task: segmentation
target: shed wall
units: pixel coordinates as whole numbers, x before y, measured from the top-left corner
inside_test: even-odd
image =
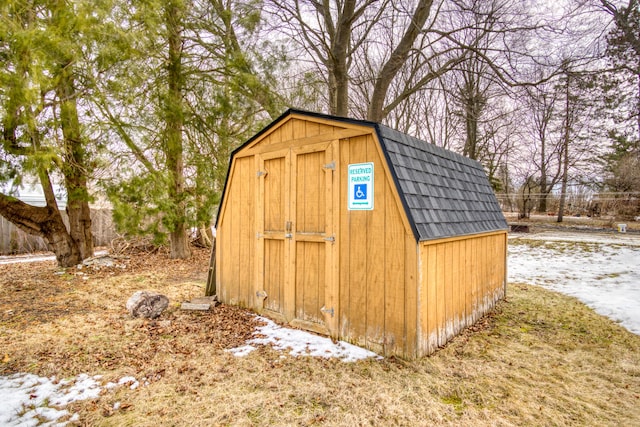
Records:
[[[495,306],[496,302],[505,296],[507,236],[505,231],[486,234],[441,240],[420,242],[420,267],[421,271],[419,295],[419,310],[420,314],[419,333],[419,356],[430,354],[468,326],[472,324]]]
[[[248,307],[253,307],[254,303],[255,239],[256,173],[256,169],[253,157],[237,158],[233,164],[230,172],[229,183],[225,197],[225,203],[223,215],[218,223],[217,236],[217,280],[219,297],[226,303]]]
[[[416,353],[417,293],[417,243],[401,207],[397,193],[378,144],[372,134],[340,141],[340,232],[339,242],[340,300],[339,320],[341,336],[383,354],[410,357]],[[369,211],[348,211],[346,205],[348,198],[348,164],[373,162],[375,187],[374,198],[374,209]]]

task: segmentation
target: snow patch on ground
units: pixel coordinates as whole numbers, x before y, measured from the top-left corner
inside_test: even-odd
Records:
[[[320,336],[300,330],[283,327],[264,317],[256,316],[260,321],[265,322],[264,326],[257,327],[254,333],[255,338],[248,340],[246,345],[227,350],[236,356],[241,357],[246,356],[260,345],[272,345],[274,349],[281,351],[290,350],[289,354],[293,356],[306,356],[330,358],[338,358],[345,362],[349,362],[369,358],[381,358],[375,353],[342,341],[333,342],[330,338]]]
[[[640,334],[640,237],[633,236],[585,234],[573,236],[548,234],[544,233],[538,235],[520,237],[518,242],[510,240],[508,260],[508,282],[516,282],[534,284],[575,297],[597,312],[614,320],[633,333]],[[540,241],[545,242],[540,246]]]
[[[63,408],[72,402],[98,398],[103,388],[100,383],[101,375],[91,377],[86,374],[81,374],[73,379],[58,380],[54,377],[48,378],[26,373],[20,373],[7,376],[0,376],[0,426],[38,426],[65,425],[67,422],[77,420],[77,414],[71,414]],[[123,384],[128,384],[131,378],[137,383],[134,377],[124,377],[130,379]],[[62,418],[72,416],[66,421],[61,421]]]

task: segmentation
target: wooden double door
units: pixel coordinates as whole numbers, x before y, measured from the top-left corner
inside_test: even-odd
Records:
[[[330,334],[336,331],[336,318],[337,248],[335,230],[337,207],[339,202],[336,183],[338,178],[334,153],[337,149],[337,141],[318,144],[302,145],[260,154],[258,176],[260,180],[257,210],[257,228],[258,246],[257,251],[258,305],[269,315],[304,328]]]

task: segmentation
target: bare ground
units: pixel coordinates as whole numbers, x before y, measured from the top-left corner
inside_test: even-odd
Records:
[[[640,425],[640,338],[595,313],[577,301],[533,286],[511,284],[507,299],[493,312],[431,357],[409,362],[393,359],[350,363],[314,358],[295,358],[267,347],[239,359],[223,350],[240,345],[250,336],[256,321],[250,313],[240,308],[222,306],[211,312],[184,312],[179,309],[180,302],[203,294],[209,257],[206,251],[197,251],[190,261],[169,260],[164,254],[140,254],[120,261],[121,267],[59,271],[53,262],[0,265],[0,376],[24,371],[44,376],[72,377],[81,373],[102,374],[107,382],[131,375],[147,385],[131,390],[127,387],[104,392],[99,399],[74,403],[68,409],[80,414],[78,425],[177,425],[453,425],[457,426],[558,425]],[[170,297],[171,307],[156,322],[130,318],[123,305],[131,294],[140,289],[154,289]]]

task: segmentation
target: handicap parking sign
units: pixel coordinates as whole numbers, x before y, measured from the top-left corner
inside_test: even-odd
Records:
[[[348,210],[373,210],[374,202],[374,162],[367,162],[369,163],[348,164],[348,179],[349,191]]]
[[[356,184],[354,187],[354,200],[366,200],[367,198],[367,184]]]

